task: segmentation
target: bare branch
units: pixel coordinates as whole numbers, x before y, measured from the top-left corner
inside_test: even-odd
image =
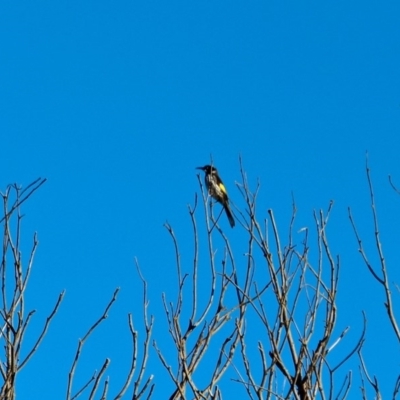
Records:
[[[351,213],[351,209],[349,208],[348,207],[348,212],[350,221],[354,231],[359,247],[359,251],[366,265],[370,272],[373,276],[380,284],[384,284],[384,280],[380,278],[374,270],[367,257],[365,253],[364,249],[362,245],[362,242],[359,235],[355,225],[354,220]]]
[[[116,301],[118,293],[121,288],[117,288],[114,292],[112,297],[110,301],[106,307],[101,317],[92,325],[84,336],[83,339],[79,339],[78,345],[74,360],[69,373],[68,380],[66,398],[67,400],[71,400],[71,393],[74,375],[81,353],[83,346],[88,338],[91,334],[97,327],[100,323],[108,317],[108,312],[113,303]],[[76,399],[76,396],[72,397]]]
[[[59,296],[57,301],[52,311],[48,317],[47,316],[46,322],[41,333],[38,338],[31,350],[25,358],[21,363],[18,370],[22,369],[36,351],[47,332],[49,326],[52,320],[56,314],[65,294],[65,291],[62,291]]]
[[[9,218],[13,212],[21,206],[30,196],[44,184],[47,180],[46,178],[38,178],[30,184],[24,189],[19,188],[16,184],[14,185],[10,185],[10,187],[12,187],[17,191],[19,191],[20,196],[19,195],[16,200],[15,202],[11,208],[4,216],[1,220],[0,218],[0,223]],[[8,197],[8,191],[6,191],[6,195],[2,194],[4,198],[5,197]],[[24,194],[28,191],[29,191],[22,199],[19,197],[25,195]]]
[[[89,379],[82,387],[71,399],[72,400],[74,400],[78,398],[88,387],[96,378],[97,372],[94,372],[94,373],[90,379],[89,377]]]
[[[370,171],[367,157],[366,162],[366,171],[369,189],[372,214],[374,226],[375,245],[379,257],[381,269],[382,278],[379,277],[372,267],[367,258],[364,251],[349,209],[349,217],[359,245],[359,250],[368,269],[374,277],[383,287],[386,299],[385,307],[393,329],[398,340],[400,343],[400,330],[394,312],[388,275],[385,258],[383,252],[380,237],[374,193]]]
[[[378,382],[376,377],[374,375],[373,379],[369,376],[364,360],[361,353],[361,348],[358,352],[359,357],[361,364],[362,371],[363,375],[367,378],[367,380],[370,384],[374,390],[377,399],[381,399],[381,393],[380,391]]]
[[[147,283],[142,274],[137,259],[135,262],[138,273],[143,285],[143,316],[146,335],[143,345],[143,354],[141,363],[139,369],[139,373],[134,385],[133,398],[136,399],[140,399],[150,384],[153,378],[152,374],[145,382],[143,387],[139,392],[139,388],[143,378],[146,369],[149,350],[149,346],[154,320],[152,315],[149,322],[147,314],[148,303],[147,294]],[[138,341],[138,332],[134,329],[132,315],[129,313],[128,320],[129,327],[132,337],[133,346],[131,367],[126,380],[121,390],[116,397],[115,400],[117,400],[123,397],[127,390],[133,377],[134,373],[136,369]]]
[[[102,367],[96,377],[94,381],[93,387],[89,396],[89,400],[93,400],[98,387],[101,379],[103,376],[106,369],[107,369],[110,362],[110,359],[107,358],[104,363]]]
[[[388,176],[389,182],[390,184],[393,189],[396,193],[400,195],[400,190],[396,187],[392,181],[392,179],[390,175]]]

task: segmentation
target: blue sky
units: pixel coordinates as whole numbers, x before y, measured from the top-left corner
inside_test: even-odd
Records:
[[[261,182],[259,213],[263,216],[270,207],[282,227],[286,228],[290,218],[292,192],[298,205],[298,227],[313,226],[312,210],[326,209],[331,199],[335,201],[331,222],[332,251],[341,255],[343,264],[338,329],[351,325],[350,341],[355,341],[360,328],[361,310],[366,310],[369,323],[365,355],[371,366],[386,366],[369,372],[380,377],[382,390],[392,389],[398,365],[390,356],[399,350],[384,313],[382,293],[363,266],[346,214],[349,205],[372,253],[373,235],[365,170],[365,154],[368,150],[376,194],[385,253],[392,281],[399,282],[397,241],[400,201],[388,185],[388,173],[400,187],[399,140],[400,104],[400,5],[395,1],[281,2],[132,2],[22,1],[0,4],[0,74],[1,190],[14,181],[25,186],[41,175],[49,180],[24,207],[24,224],[27,256],[32,234],[37,230],[40,244],[28,294],[30,307],[38,310],[31,332],[44,320],[61,290],[67,290],[64,302],[41,348],[19,378],[18,397],[52,399],[64,396],[67,377],[78,339],[101,313],[116,287],[122,289],[109,317],[88,344],[78,376],[86,379],[107,356],[111,358],[112,393],[116,393],[121,374],[129,368],[130,341],[126,314],[131,311],[140,324],[141,285],[133,263],[136,256],[149,283],[150,312],[156,315],[156,339],[162,338],[165,321],[161,306],[161,292],[173,294],[176,280],[172,244],[163,225],[167,220],[176,231],[184,259],[191,261],[191,229],[187,208],[199,190],[195,167],[208,163],[212,155],[235,204],[242,205],[234,183],[240,180],[238,157],[242,157],[251,185]],[[159,389],[169,380],[152,352],[152,364]],[[240,228],[228,231],[233,245],[241,246]],[[352,367],[355,377],[358,372],[356,363]],[[354,384],[353,396],[360,396]]]

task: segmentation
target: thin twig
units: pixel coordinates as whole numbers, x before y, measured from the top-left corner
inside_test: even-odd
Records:
[[[79,339],[77,350],[68,376],[68,380],[66,398],[67,400],[71,400],[71,393],[74,375],[81,353],[83,346],[88,338],[91,334],[97,327],[100,323],[108,317],[108,312],[113,303],[116,301],[118,293],[121,288],[117,288],[114,292],[111,299],[100,318],[92,325],[84,336],[83,339]]]
[[[36,351],[47,332],[49,326],[52,320],[56,314],[65,294],[65,290],[61,292],[53,309],[49,316],[46,318],[46,322],[41,333],[38,338],[31,350],[25,358],[21,363],[19,367],[19,370],[21,370],[29,360]]]

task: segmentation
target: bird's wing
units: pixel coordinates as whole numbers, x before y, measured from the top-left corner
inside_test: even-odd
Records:
[[[223,192],[225,196],[226,195],[228,194],[227,191],[227,190],[221,179],[218,175],[216,175],[216,179],[218,186],[222,192]]]

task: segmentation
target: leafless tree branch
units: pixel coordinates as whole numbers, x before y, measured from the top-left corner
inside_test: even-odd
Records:
[[[153,315],[151,316],[149,321],[147,312],[149,303],[147,296],[147,283],[142,274],[137,260],[135,260],[136,268],[140,279],[143,285],[143,317],[146,336],[143,343],[143,353],[140,365],[138,371],[138,375],[134,383],[133,399],[138,400],[145,394],[146,390],[150,387],[150,394],[153,390],[155,384],[151,385],[153,379],[153,375],[149,376],[144,383],[142,388],[140,389],[145,372],[149,355],[149,347],[154,321]],[[115,400],[121,399],[126,392],[137,368],[138,348],[138,331],[134,329],[132,314],[129,314],[128,318],[129,328],[131,333],[133,345],[132,360],[131,368],[129,372],[126,380],[121,390],[115,398]]]
[[[46,182],[46,179],[39,178],[23,188],[15,184],[7,186],[6,190],[0,194],[3,201],[3,216],[0,220],[3,225],[3,238],[0,270],[1,282],[1,296],[0,313],[1,323],[0,338],[3,342],[4,354],[4,362],[0,362],[0,372],[3,382],[0,391],[0,399],[11,400],[15,399],[15,383],[18,372],[24,367],[37,351],[48,330],[50,324],[57,312],[63,297],[62,292],[53,310],[48,317],[39,336],[32,348],[28,351],[26,356],[20,361],[26,332],[35,310],[25,311],[25,294],[38,245],[36,232],[33,237],[33,245],[29,254],[29,258],[26,265],[23,261],[21,247],[23,246],[21,205]]]
[[[66,399],[69,400],[76,397],[76,395],[71,398],[71,394],[74,376],[75,372],[81,353],[83,346],[88,338],[98,326],[98,325],[108,317],[108,312],[111,307],[116,300],[118,293],[120,289],[118,287],[114,292],[112,297],[101,316],[88,330],[84,336],[83,339],[79,339],[77,350],[69,373],[68,378],[67,388]],[[81,389],[77,391],[80,393],[83,391]],[[90,380],[91,383],[93,381],[93,377]],[[97,389],[96,379],[95,377],[95,383]],[[89,386],[86,382],[85,387]],[[104,366],[107,367],[108,363]]]
[[[375,270],[370,263],[363,248],[361,240],[356,228],[350,209],[349,210],[349,218],[355,234],[359,247],[359,251],[368,269],[373,276],[383,288],[386,300],[385,307],[392,327],[399,342],[400,342],[400,330],[396,318],[393,305],[386,263],[380,239],[380,236],[378,224],[378,218],[376,208],[375,199],[371,176],[370,169],[368,163],[368,157],[366,160],[366,171],[369,189],[370,198],[374,228],[375,245],[379,257],[382,277],[379,277]]]

